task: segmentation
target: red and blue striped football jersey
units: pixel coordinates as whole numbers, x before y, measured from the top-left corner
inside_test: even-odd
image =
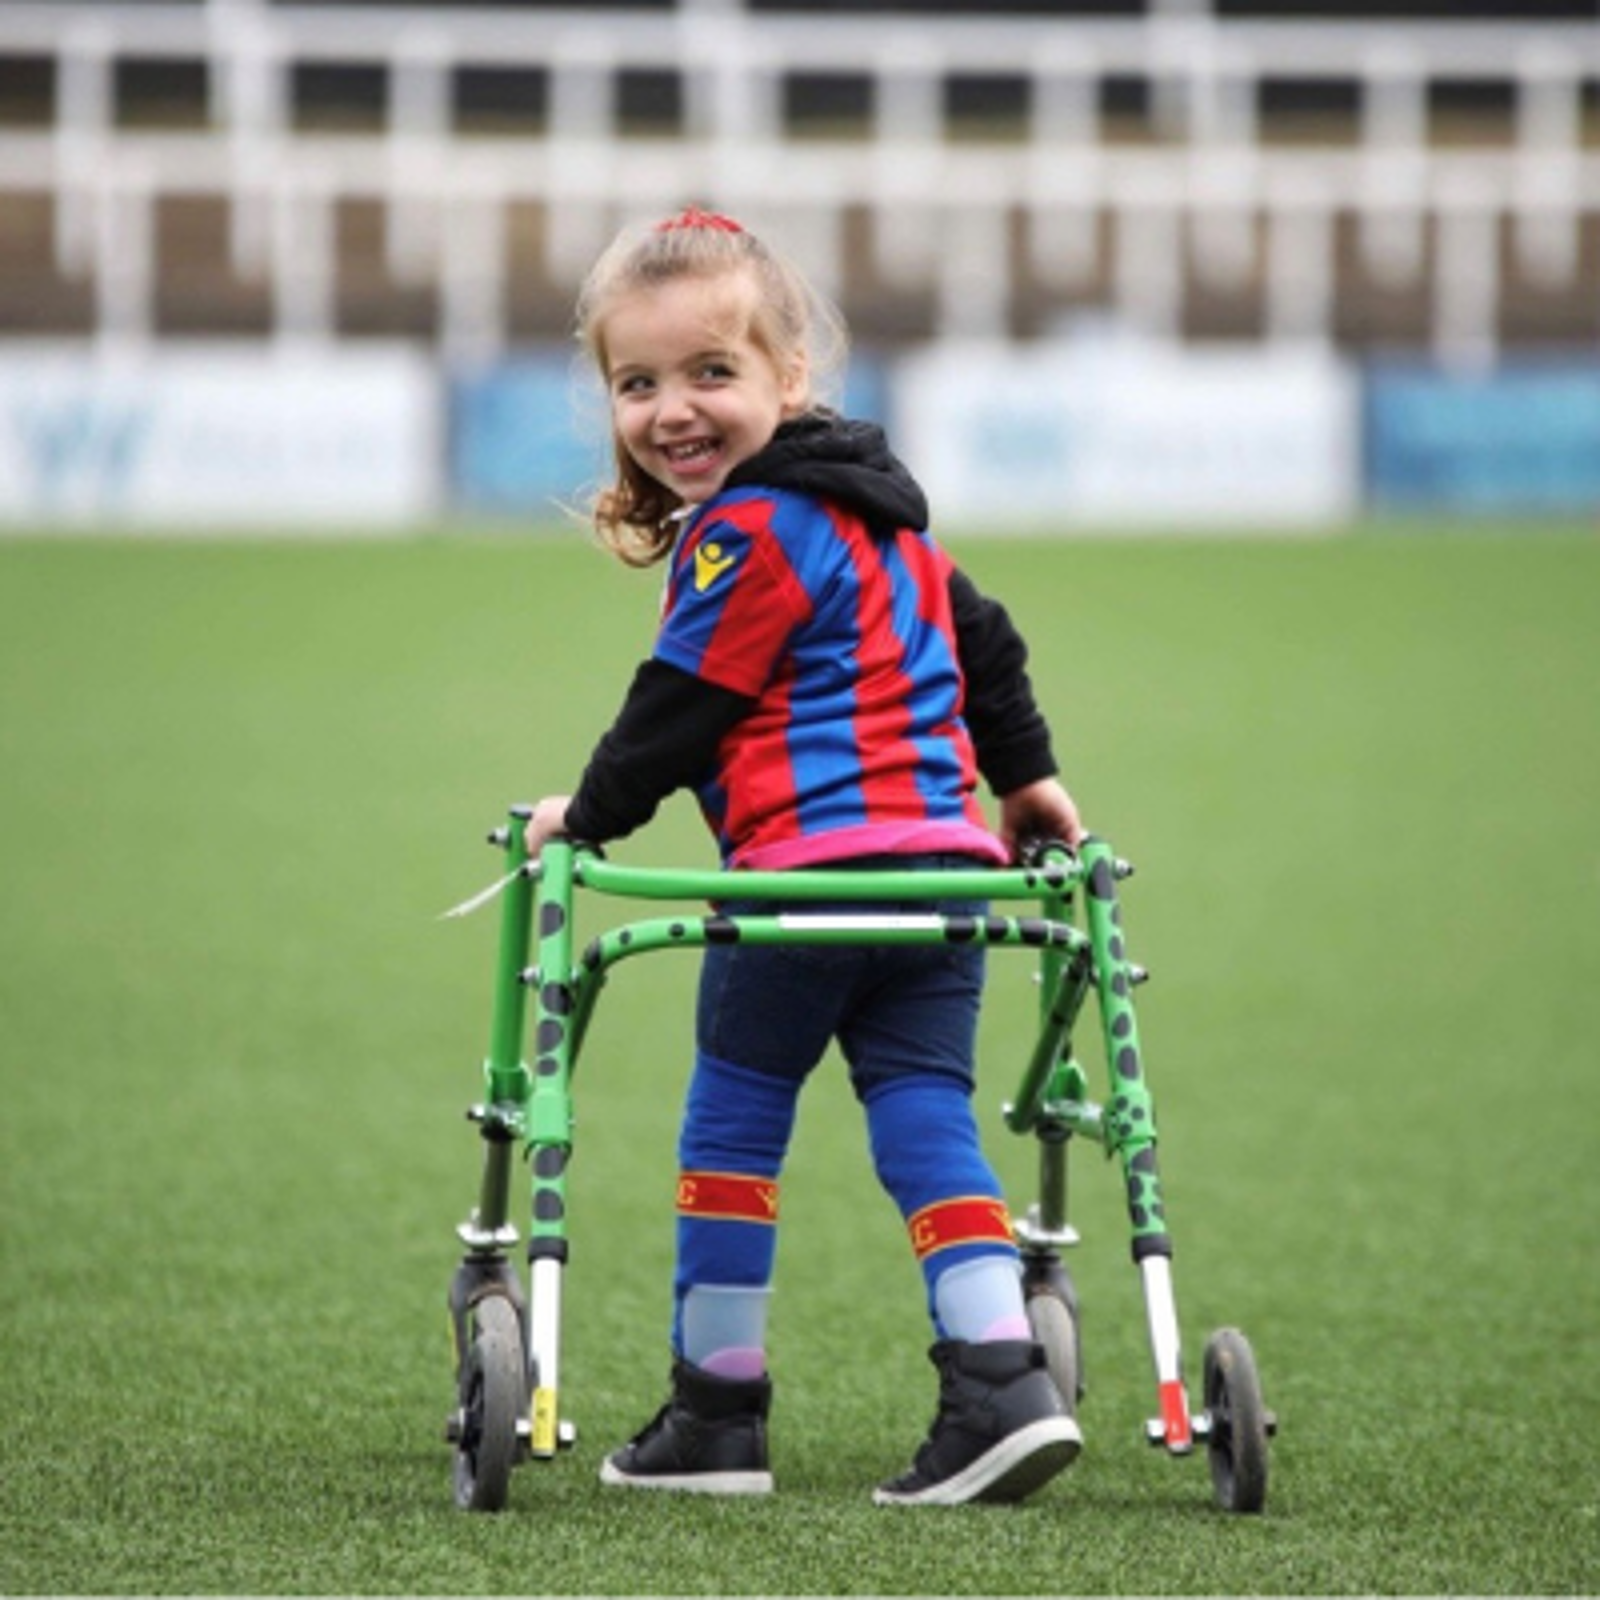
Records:
[[[698,511],[678,541],[671,563],[655,657],[756,702],[720,742],[712,775],[697,788],[701,806],[729,865],[774,870],[869,854],[951,851],[1003,864],[1004,849],[988,828],[976,798],[977,769],[972,741],[962,717],[964,689],[949,595],[950,558],[926,532],[870,530],[859,515],[791,490],[749,487],[727,490]]]

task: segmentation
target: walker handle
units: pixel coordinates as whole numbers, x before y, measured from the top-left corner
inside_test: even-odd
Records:
[[[1025,868],[1036,868],[1045,865],[1053,855],[1060,855],[1069,860],[1076,860],[1076,852],[1063,840],[1047,835],[1034,835],[1023,838],[1019,843],[1017,854],[1019,865]]]

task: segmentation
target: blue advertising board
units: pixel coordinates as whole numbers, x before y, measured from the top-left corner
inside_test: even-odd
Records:
[[[565,508],[581,510],[610,469],[610,437],[604,397],[587,368],[567,350],[554,348],[510,357],[484,370],[454,373],[449,380],[449,493],[456,509],[473,515],[549,517]],[[849,415],[885,421],[888,385],[882,361],[858,354],[852,361],[842,402]]]
[[[1376,510],[1565,514],[1600,513],[1600,360],[1516,361],[1485,373],[1458,374],[1423,365],[1379,364],[1368,369],[1364,397],[1364,438],[1368,497]]]
[[[562,506],[580,503],[605,469],[608,444],[603,398],[586,385],[572,358],[554,351],[513,358],[486,369],[453,374],[449,382],[450,496],[456,509],[474,513],[548,515]]]

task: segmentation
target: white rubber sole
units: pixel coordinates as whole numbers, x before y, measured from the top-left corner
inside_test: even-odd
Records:
[[[1046,1418],[1009,1435],[954,1476],[920,1490],[897,1491],[885,1485],[874,1492],[874,1503],[880,1505],[955,1505],[978,1501],[1019,1501],[1062,1471],[1076,1459],[1082,1447],[1081,1430],[1071,1417]]]
[[[720,1495],[757,1495],[770,1494],[774,1487],[773,1475],[768,1471],[754,1471],[699,1473],[675,1475],[630,1475],[617,1468],[609,1458],[600,1466],[600,1481],[608,1486]]]

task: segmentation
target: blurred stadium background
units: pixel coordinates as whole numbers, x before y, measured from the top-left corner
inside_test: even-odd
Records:
[[[889,421],[947,527],[1341,528],[1373,513],[1592,520],[1600,502],[1600,6],[1589,0],[1311,4],[1303,0],[1035,0],[1010,4],[642,0],[626,4],[279,4],[272,0],[10,0],[0,7],[0,527],[403,528],[485,517],[540,523],[598,472],[603,432],[572,396],[568,311],[581,272],[617,224],[694,201],[733,211],[781,241],[845,307],[858,340],[848,404]]]

